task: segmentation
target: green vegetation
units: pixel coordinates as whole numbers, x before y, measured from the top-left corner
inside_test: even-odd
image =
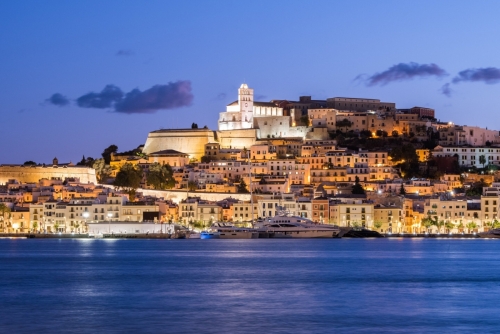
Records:
[[[173,188],[175,185],[175,180],[173,176],[173,171],[170,165],[166,164],[167,165],[161,165],[158,163],[154,163],[149,166],[149,169],[146,176],[146,180],[148,184],[152,186],[156,190],[164,190]]]
[[[102,154],[101,154],[105,162],[105,164],[109,165],[111,160],[111,155],[112,153],[116,153],[118,149],[118,146],[114,145],[111,145],[103,151]]]
[[[304,115],[300,117],[300,119],[301,123],[305,126],[310,126],[310,120],[308,116],[309,115]]]
[[[198,183],[195,181],[189,181],[187,185],[189,191],[196,191],[196,190],[198,187]]]
[[[111,169],[109,165],[106,165],[105,160],[106,159],[103,158],[95,160],[92,166],[95,169],[97,181],[100,183],[104,183],[108,179],[111,174]]]
[[[135,166],[129,163],[125,163],[121,168],[117,175],[113,184],[117,187],[125,191],[129,196],[129,200],[133,202],[135,198],[135,194],[138,187],[139,189],[142,179],[143,175],[143,171],[139,166]]]
[[[365,194],[365,190],[364,189],[360,183],[359,177],[357,175],[355,178],[355,183],[352,187],[352,194]]]
[[[237,193],[249,193],[249,191],[245,182],[242,178],[237,188]]]

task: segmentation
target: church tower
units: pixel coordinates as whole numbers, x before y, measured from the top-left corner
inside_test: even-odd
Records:
[[[241,115],[241,122],[242,128],[253,128],[253,89],[249,88],[247,84],[242,84],[238,91],[238,102]]]

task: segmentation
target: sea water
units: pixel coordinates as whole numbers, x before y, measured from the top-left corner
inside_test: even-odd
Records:
[[[361,239],[279,240],[274,239],[228,240],[74,240],[0,239],[0,333],[64,332],[69,333],[238,333],[426,332],[500,332],[498,317],[500,309],[500,240],[468,239],[460,240],[438,239]]]

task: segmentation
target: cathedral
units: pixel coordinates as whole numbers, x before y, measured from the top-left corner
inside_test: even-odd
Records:
[[[219,117],[218,126],[219,131],[229,130],[248,129],[256,128],[254,121],[254,118],[270,116],[283,116],[283,108],[279,108],[275,104],[268,102],[254,102],[254,89],[249,88],[247,84],[242,84],[238,90],[238,100],[228,105],[225,112],[221,112]]]
[[[146,154],[151,154],[165,150],[175,150],[189,155],[189,157],[199,159],[204,155],[204,145],[211,143],[219,143],[221,148],[249,148],[259,140],[273,138],[299,138],[303,139],[310,136],[312,128],[305,126],[296,126],[292,121],[292,117],[283,115],[283,108],[277,106],[271,102],[254,102],[254,90],[243,83],[238,90],[238,100],[226,106],[226,111],[219,114],[218,125],[218,132],[207,129],[165,129],[149,132],[143,151]]]

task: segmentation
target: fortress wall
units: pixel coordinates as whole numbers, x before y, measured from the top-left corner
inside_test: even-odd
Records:
[[[37,183],[40,179],[45,178],[50,180],[52,178],[59,178],[63,180],[66,178],[79,178],[81,183],[92,183],[97,184],[95,170],[91,168],[77,166],[79,167],[44,166],[46,167],[38,166],[0,166],[0,184],[6,184],[10,178],[23,183]]]
[[[245,148],[249,148],[256,143],[257,133],[257,129],[240,129],[238,130],[234,130],[218,131],[217,134],[218,140],[222,148],[238,148],[242,149]]]
[[[163,197],[166,200],[171,200],[175,203],[179,203],[183,200],[187,198],[187,196],[192,197],[199,197],[203,200],[214,201],[219,201],[231,197],[238,200],[245,201],[250,201],[250,194],[228,193],[204,192],[187,192],[184,190],[163,190],[141,189],[137,189],[137,192],[141,193],[145,196],[153,196],[159,198]],[[102,185],[109,188],[114,189],[114,187],[109,185]]]
[[[171,130],[162,130],[150,132],[146,141],[143,151],[144,153],[148,154],[159,151],[170,149],[191,155],[190,158],[201,158],[204,154],[204,145],[210,142],[215,142],[214,132],[208,129],[173,129]]]

